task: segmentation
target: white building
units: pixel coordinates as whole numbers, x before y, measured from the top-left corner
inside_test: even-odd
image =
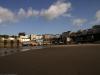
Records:
[[[9,37],[8,40],[13,40],[14,42],[15,38],[11,37]]]
[[[7,40],[13,40],[14,42],[15,38],[11,37],[5,38],[3,36],[1,39],[2,41]]]
[[[29,35],[24,35],[26,36],[20,36],[19,38],[20,42],[29,42],[30,40]]]
[[[43,39],[43,36],[41,35],[31,34],[31,40],[36,40]]]
[[[32,40],[36,42],[37,44],[42,45],[43,41],[43,36],[41,35],[31,34],[30,38],[31,36],[31,42]]]

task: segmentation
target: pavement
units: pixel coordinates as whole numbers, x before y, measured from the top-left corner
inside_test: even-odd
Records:
[[[56,47],[40,49],[34,49],[26,51],[20,52],[5,56],[1,57],[0,58],[0,75],[100,75],[100,45],[79,45],[75,46],[71,46],[61,47]]]

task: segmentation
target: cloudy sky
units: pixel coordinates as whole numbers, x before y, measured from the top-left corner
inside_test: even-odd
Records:
[[[96,24],[100,24],[100,0],[0,0],[0,34],[17,34],[19,32],[26,32],[28,34],[34,33],[35,34],[46,34],[44,33],[56,34],[61,33],[67,31],[76,31],[80,29],[83,29],[92,28],[90,27]]]

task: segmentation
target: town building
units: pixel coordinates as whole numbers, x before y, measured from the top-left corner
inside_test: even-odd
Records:
[[[43,36],[41,35],[31,34],[30,37],[32,43],[35,44],[37,43],[37,45],[43,45]]]
[[[29,35],[24,35],[26,36],[20,36],[19,38],[20,42],[29,42],[30,40],[30,39]]]

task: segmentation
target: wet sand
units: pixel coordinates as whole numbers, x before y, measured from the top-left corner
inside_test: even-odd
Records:
[[[0,57],[0,75],[8,74],[11,75],[100,75],[100,45],[81,45],[77,46],[73,46],[63,47],[49,48],[33,50],[28,51],[24,52],[17,53],[10,55],[2,57]]]

